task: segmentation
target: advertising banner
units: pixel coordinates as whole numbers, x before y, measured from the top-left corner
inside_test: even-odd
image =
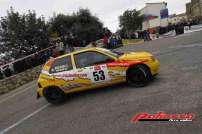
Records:
[[[166,8],[167,9],[160,10],[160,13],[161,19],[164,19],[169,17],[168,9]]]

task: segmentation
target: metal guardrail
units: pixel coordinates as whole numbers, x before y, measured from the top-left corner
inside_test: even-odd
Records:
[[[54,46],[50,46],[52,47],[49,47],[45,49],[39,51],[30,55],[26,56],[22,58],[20,58],[6,64],[0,66],[0,79],[2,79],[7,78],[11,76],[22,72],[28,69],[30,69],[37,66],[42,64],[52,56],[53,56],[53,49],[56,47]],[[48,55],[48,50],[49,52],[51,51],[52,53],[49,53]]]
[[[49,47],[45,49],[39,51],[30,55],[26,56],[22,58],[20,58],[8,63],[0,66],[0,68],[2,68],[9,65],[19,61],[22,61],[23,60],[31,57],[41,53],[51,49],[55,47],[56,46],[52,46],[50,47]]]

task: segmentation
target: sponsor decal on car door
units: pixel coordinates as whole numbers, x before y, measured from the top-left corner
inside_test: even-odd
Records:
[[[91,80],[91,84],[95,84],[105,82],[110,80],[110,78],[108,74],[108,72],[107,65],[105,64],[101,64],[103,65],[98,65],[87,67],[80,69],[78,69],[78,73],[87,74],[87,79]]]
[[[91,79],[92,83],[98,83],[108,81],[110,80],[110,78],[108,74],[108,69],[106,64],[101,64],[103,65],[99,65],[90,67],[90,71],[89,78]]]

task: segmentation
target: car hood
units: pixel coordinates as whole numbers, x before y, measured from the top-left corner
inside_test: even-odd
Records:
[[[124,54],[118,58],[120,59],[118,60],[142,60],[150,58],[150,57],[153,55],[147,52],[131,52],[129,53]]]

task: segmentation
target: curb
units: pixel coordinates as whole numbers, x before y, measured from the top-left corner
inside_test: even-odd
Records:
[[[144,40],[137,41],[135,42],[131,42],[128,40],[129,41],[125,44],[123,44],[124,46],[129,45],[139,45],[144,43]]]

